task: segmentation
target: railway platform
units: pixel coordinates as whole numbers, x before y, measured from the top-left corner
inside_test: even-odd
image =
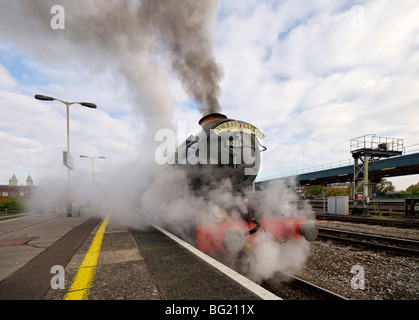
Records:
[[[162,230],[150,226],[142,229],[129,229],[118,224],[112,217],[104,219],[88,214],[83,214],[79,217],[58,217],[54,214],[31,214],[0,219],[0,300],[236,300],[280,299],[271,293],[215,261],[179,240],[172,238]]]

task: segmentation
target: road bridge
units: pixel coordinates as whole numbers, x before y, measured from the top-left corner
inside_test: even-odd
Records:
[[[301,185],[323,185],[331,183],[354,181],[354,164],[346,165],[321,170],[293,175],[283,177],[267,179],[262,181],[256,181],[255,186],[257,189],[271,181],[290,181],[295,180]],[[381,181],[382,178],[419,174],[419,153],[413,153],[376,161],[369,170],[370,176],[370,181],[374,183]],[[344,163],[350,163],[348,161]]]

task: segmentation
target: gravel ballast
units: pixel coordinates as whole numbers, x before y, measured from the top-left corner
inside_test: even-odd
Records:
[[[323,241],[317,240],[311,244],[310,253],[303,271],[296,276],[350,299],[373,300],[419,300],[419,257],[404,256],[382,251],[368,250],[364,248],[350,246],[332,241]],[[391,227],[375,226],[334,221],[321,224],[322,227],[383,235],[402,238],[419,239],[419,234],[418,230],[396,228]],[[285,299],[301,299],[302,297],[291,292],[285,287],[278,290],[277,294]]]

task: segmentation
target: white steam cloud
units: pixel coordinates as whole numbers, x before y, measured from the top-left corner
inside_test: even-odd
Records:
[[[140,1],[120,0],[60,0],[15,0],[2,3],[0,14],[0,34],[38,59],[55,63],[68,62],[79,62],[97,74],[109,70],[118,77],[115,81],[124,81],[134,102],[134,111],[146,128],[138,158],[118,169],[105,180],[112,181],[111,185],[92,185],[89,173],[73,174],[72,181],[73,188],[72,196],[81,206],[93,206],[99,214],[104,216],[110,213],[125,225],[138,228],[142,226],[140,215],[144,216],[156,223],[168,226],[189,241],[193,241],[195,226],[205,222],[221,209],[228,210],[232,217],[239,221],[239,211],[244,212],[251,207],[261,219],[300,216],[311,217],[312,213],[310,207],[297,208],[293,202],[297,198],[295,193],[281,185],[270,185],[261,193],[248,195],[249,204],[241,197],[232,192],[231,182],[228,178],[218,183],[217,188],[205,189],[198,193],[190,185],[186,173],[182,167],[163,167],[155,164],[154,154],[155,146],[154,135],[157,129],[171,127],[173,100],[167,87],[168,72],[175,74],[181,82],[184,89],[197,104],[203,114],[221,111],[218,100],[221,93],[219,83],[223,75],[222,69],[217,63],[213,53],[211,29],[216,21],[219,0],[144,0]],[[256,235],[253,247],[244,258],[234,254],[228,257],[227,262],[246,273],[251,278],[256,281],[271,277],[276,271],[296,272],[303,266],[308,253],[308,245],[305,240],[280,243],[265,232],[259,231]],[[56,187],[59,183],[43,179],[51,188],[42,190],[43,203],[37,203],[38,210],[49,210],[54,206],[65,207],[67,191]],[[55,5],[61,5],[65,10],[65,30],[57,31],[50,28],[51,8]]]
[[[186,172],[182,167],[168,166],[155,175],[140,200],[140,214],[155,223],[168,228],[175,233],[193,244],[195,243],[195,226],[213,221],[215,215],[228,208],[231,218],[230,223],[240,223],[242,218],[238,211],[245,212],[251,208],[258,219],[275,219],[297,217],[314,218],[314,213],[310,205],[300,201],[293,184],[289,185],[279,182],[268,184],[263,191],[254,193],[250,191],[246,194],[248,203],[242,195],[238,195],[233,192],[231,182],[228,177],[217,184],[217,188],[205,188],[198,193],[191,187]],[[223,262],[241,272],[256,282],[269,278],[279,271],[295,274],[301,271],[309,254],[309,243],[304,239],[299,239],[280,242],[269,233],[259,230],[255,235],[255,240],[251,248],[246,248],[245,253],[231,254],[222,257],[218,256]]]

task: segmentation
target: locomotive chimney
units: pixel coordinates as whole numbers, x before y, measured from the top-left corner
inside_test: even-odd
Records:
[[[211,113],[206,115],[199,120],[199,125],[203,126],[209,123],[217,120],[226,119],[227,117],[226,115],[219,113]]]

